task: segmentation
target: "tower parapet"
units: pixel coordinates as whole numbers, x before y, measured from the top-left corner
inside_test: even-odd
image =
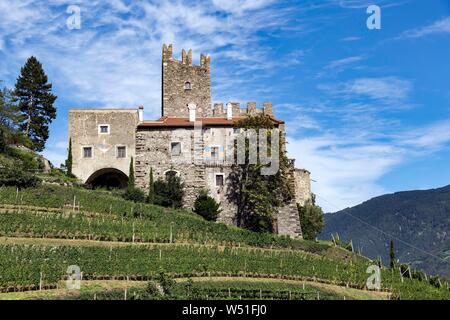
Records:
[[[225,105],[231,105],[233,117],[238,117],[247,115],[251,115],[253,116],[259,114],[264,114],[272,116],[273,115],[272,104],[271,102],[267,102],[263,103],[263,107],[258,109],[256,102],[248,102],[245,108],[241,108],[240,103],[236,102],[230,102]],[[226,111],[223,103],[214,103],[213,116],[215,117],[226,117]]]
[[[192,55],[192,50],[188,50],[182,49],[181,57],[181,61],[173,58],[173,49],[171,44],[169,45],[164,44],[162,52],[162,116],[185,118],[189,117],[188,105],[196,105],[196,112],[198,117],[209,117],[212,115],[211,98],[210,57],[203,54],[200,55],[200,65],[193,64]]]

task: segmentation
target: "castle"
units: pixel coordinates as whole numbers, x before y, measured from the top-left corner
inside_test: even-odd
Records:
[[[127,185],[130,162],[134,158],[135,182],[140,189],[148,190],[150,170],[152,167],[155,180],[170,174],[180,175],[185,187],[184,207],[192,207],[200,189],[208,189],[212,197],[222,204],[218,221],[234,225],[237,207],[227,199],[227,178],[231,170],[231,164],[228,160],[234,146],[234,136],[238,130],[234,125],[242,117],[262,113],[268,116],[281,133],[285,133],[285,123],[274,116],[272,112],[272,103],[267,102],[263,104],[263,108],[257,108],[256,102],[248,102],[246,108],[241,108],[238,103],[227,103],[225,107],[223,103],[211,104],[211,88],[210,57],[201,54],[199,66],[192,63],[192,51],[182,51],[182,61],[174,59],[172,45],[164,45],[162,55],[162,86],[161,119],[149,121],[143,119],[143,107],[132,109],[71,109],[69,113],[69,135],[72,145],[72,173],[87,185],[94,187],[98,186],[123,187]],[[310,175],[308,170],[294,168],[294,160],[290,160],[290,177],[295,198],[292,202],[279,210],[276,219],[275,228],[278,233],[296,237],[302,236],[296,203],[303,204],[310,196]]]

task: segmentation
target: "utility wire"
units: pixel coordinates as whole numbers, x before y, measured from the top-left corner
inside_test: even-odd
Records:
[[[423,253],[426,255],[433,257],[442,261],[446,263],[450,263],[449,262],[442,258],[426,251],[415,246],[393,235],[386,232],[375,226],[374,226],[358,217],[353,215],[349,213],[344,210],[344,211],[334,204],[327,200],[321,196],[316,194],[321,199],[329,204],[339,211],[357,220],[362,223],[383,234],[402,243],[407,246]],[[334,213],[329,213],[332,214]]]

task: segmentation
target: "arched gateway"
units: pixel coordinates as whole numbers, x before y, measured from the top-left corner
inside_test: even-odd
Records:
[[[113,168],[106,168],[95,171],[88,179],[85,184],[89,187],[94,188],[99,188],[104,187],[109,189],[118,188],[126,188],[128,183],[128,176],[120,170]]]

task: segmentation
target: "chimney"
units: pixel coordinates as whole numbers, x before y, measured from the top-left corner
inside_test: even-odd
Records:
[[[227,120],[232,120],[233,116],[233,110],[232,110],[233,108],[231,103],[227,103]]]
[[[196,104],[191,103],[188,105],[189,113],[189,122],[195,122],[196,120]]]
[[[139,122],[143,122],[144,118],[143,113],[144,112],[144,108],[143,106],[139,106],[138,110],[138,114]]]

